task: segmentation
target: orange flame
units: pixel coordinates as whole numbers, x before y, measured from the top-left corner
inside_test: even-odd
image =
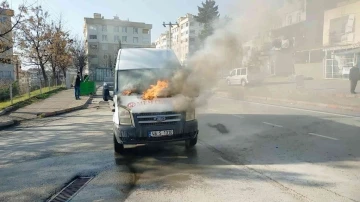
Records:
[[[156,85],[151,85],[150,88],[143,92],[142,99],[147,100],[152,100],[157,97],[162,96],[162,93],[164,93],[164,89],[168,88],[168,81],[163,81],[159,80]]]
[[[133,92],[130,90],[124,90],[122,93],[122,95],[126,95],[127,96],[131,94]]]

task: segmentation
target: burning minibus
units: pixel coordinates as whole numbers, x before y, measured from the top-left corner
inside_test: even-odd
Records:
[[[172,50],[144,48],[134,48],[132,49],[121,49],[118,53],[115,70],[114,95],[114,99],[115,110],[113,116],[113,127],[114,135],[113,139],[115,153],[122,153],[124,150],[124,145],[131,145],[180,141],[184,141],[187,148],[190,148],[196,145],[198,136],[198,123],[196,119],[195,112],[194,99],[195,95],[188,90],[194,86],[186,86],[189,73],[180,64],[176,56]]]

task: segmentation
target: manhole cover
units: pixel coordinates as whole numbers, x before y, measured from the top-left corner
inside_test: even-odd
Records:
[[[48,202],[65,202],[70,201],[86,184],[94,177],[78,177],[72,181],[59,192],[49,199]]]

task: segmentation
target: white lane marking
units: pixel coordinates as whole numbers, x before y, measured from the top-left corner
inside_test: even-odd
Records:
[[[229,115],[239,118],[243,119],[245,117],[233,114],[226,114]],[[217,112],[221,112],[219,110],[211,109],[207,109],[210,111]]]
[[[322,135],[321,135],[314,133],[307,133],[310,135],[321,137],[333,140],[339,140],[336,138],[330,137]]]
[[[262,122],[265,124],[276,127],[283,128],[283,126],[270,123],[266,122]]]
[[[360,116],[356,116],[340,114],[336,113],[326,112],[313,110],[297,108],[293,107],[282,106],[278,105],[268,104],[255,102],[243,101],[230,98],[228,98],[213,96],[216,98],[224,99],[229,100],[241,102],[253,104],[268,106],[283,108],[287,109],[291,109],[300,111],[304,111],[309,112],[323,114],[339,116],[343,117],[352,118],[360,118]]]

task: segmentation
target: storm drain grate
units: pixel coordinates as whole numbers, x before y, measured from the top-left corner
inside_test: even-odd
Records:
[[[58,193],[52,197],[51,198],[48,202],[65,202],[70,201],[86,184],[94,177],[78,177],[75,179],[66,186]]]

